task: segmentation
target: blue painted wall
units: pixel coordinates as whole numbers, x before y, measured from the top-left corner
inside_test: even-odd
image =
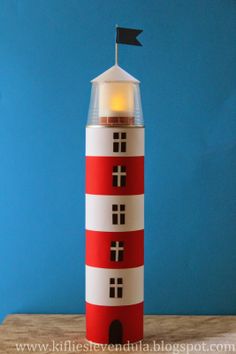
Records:
[[[0,259],[0,314],[2,319],[7,313],[80,313],[84,311],[84,135],[90,91],[90,80],[113,64],[114,24],[145,29],[141,37],[143,48],[124,46],[120,47],[120,65],[142,81],[142,96],[146,127],[146,280],[145,285],[146,313],[173,314],[236,314],[236,98],[236,46],[236,2],[229,0],[172,1],[166,0],[64,0],[0,0]]]

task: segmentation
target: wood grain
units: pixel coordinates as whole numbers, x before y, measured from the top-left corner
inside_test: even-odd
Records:
[[[150,351],[161,353],[206,353],[206,351],[213,353],[231,353],[236,350],[236,316],[158,316],[145,316],[145,338],[142,344],[139,344],[135,347],[126,347],[119,351],[123,353],[132,352],[138,353]],[[0,353],[8,354],[17,353],[17,345],[26,343],[30,345],[37,345],[31,352],[37,353],[51,353],[55,352],[66,353],[90,352],[91,347],[81,349],[84,344],[89,345],[85,338],[85,320],[84,315],[9,315],[0,327]],[[117,352],[117,351],[102,347],[96,347],[96,353],[102,353]],[[204,341],[206,349],[200,347]],[[26,348],[24,352],[29,354],[30,351]],[[48,348],[42,348],[42,345],[48,345]],[[181,351],[180,344],[184,345]],[[156,347],[153,347],[154,340]],[[209,346],[213,344],[214,348]]]

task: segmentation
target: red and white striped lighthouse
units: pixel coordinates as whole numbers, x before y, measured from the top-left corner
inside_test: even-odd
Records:
[[[114,66],[92,81],[92,91],[88,123],[86,130],[86,336],[87,340],[96,343],[123,343],[140,341],[143,337],[143,299],[144,247],[144,129],[139,88],[139,81],[115,64]]]

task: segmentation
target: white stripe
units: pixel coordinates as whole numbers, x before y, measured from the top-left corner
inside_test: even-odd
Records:
[[[144,156],[144,128],[123,128],[101,127],[94,127],[90,126],[86,128],[86,156]],[[113,133],[122,132],[126,133],[126,152],[113,152],[113,142],[116,140],[113,140]]]
[[[99,268],[88,266],[86,266],[86,301],[92,304],[98,305],[109,306],[121,306],[135,304],[142,302],[144,298],[143,293],[143,289],[144,267],[142,266],[134,268],[122,269],[113,269]],[[122,298],[109,298],[110,282],[110,278],[122,278],[123,282],[122,291]]]
[[[120,196],[110,196],[96,195],[86,194],[86,230],[103,231],[112,231],[116,232],[131,231],[140,230],[144,228],[144,195]],[[123,226],[122,224],[114,225],[112,221],[112,214],[117,212],[112,211],[112,204],[121,205],[125,205],[125,223]],[[119,223],[119,212],[118,214]]]

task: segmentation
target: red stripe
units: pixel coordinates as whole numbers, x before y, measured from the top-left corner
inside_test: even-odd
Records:
[[[86,156],[86,193],[89,194],[112,195],[127,195],[144,194],[144,156],[132,157],[100,157]],[[113,187],[113,177],[112,175],[114,166],[126,166],[126,185],[123,187]]]
[[[141,230],[129,232],[102,232],[96,231],[86,230],[86,264],[90,266],[105,268],[129,268],[136,267],[140,266],[144,264],[144,230]],[[111,261],[111,241],[123,241],[123,245],[124,249],[123,254],[123,261]]]
[[[112,321],[116,320],[120,321],[123,333],[122,338],[122,343],[132,342],[136,342],[142,340],[143,336],[143,302],[138,304],[126,306],[103,306],[93,305],[86,302],[86,338],[91,341],[97,343],[109,343],[109,332]]]

